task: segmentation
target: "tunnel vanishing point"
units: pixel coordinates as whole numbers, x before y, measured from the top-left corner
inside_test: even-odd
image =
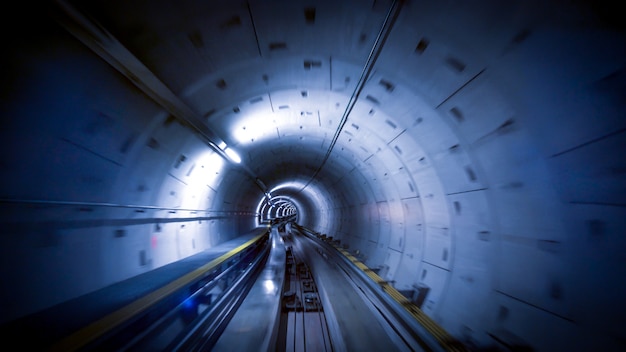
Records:
[[[430,289],[421,310],[467,346],[490,346],[497,339],[516,339],[538,351],[617,351],[626,349],[626,20],[618,6],[608,1],[425,1],[417,0],[145,1],[57,0],[15,4],[3,10],[0,183],[1,255],[0,323],[4,323],[179,260],[233,238],[271,218],[295,215],[298,224],[333,237],[399,290],[425,285]]]

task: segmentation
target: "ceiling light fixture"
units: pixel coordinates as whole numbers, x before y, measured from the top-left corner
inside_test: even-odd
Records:
[[[241,159],[239,155],[233,149],[226,147],[224,150],[224,151],[229,158],[234,162],[238,164],[239,163],[241,162]]]

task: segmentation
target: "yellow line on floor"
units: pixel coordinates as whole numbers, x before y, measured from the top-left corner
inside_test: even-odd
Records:
[[[258,240],[266,234],[269,228],[264,230],[261,233],[243,244],[206,264],[160,288],[114,312],[75,332],[52,346],[51,351],[73,351],[87,345],[101,336],[119,326],[136,315],[144,311],[181,288],[197,279],[201,278],[204,274],[243,250]]]

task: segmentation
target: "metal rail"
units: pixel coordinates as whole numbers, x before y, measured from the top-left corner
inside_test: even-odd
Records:
[[[171,351],[203,351],[211,349],[245,297],[254,282],[257,275],[263,267],[262,263],[267,259],[270,251],[270,247],[268,243],[264,248],[261,254],[256,257],[253,262],[242,261],[243,266],[238,266],[238,269],[243,269],[241,275],[239,275],[234,283],[226,290],[219,294],[220,299],[194,319],[193,323],[180,333],[164,350]],[[197,297],[203,297],[205,292],[210,293],[215,285],[197,291],[192,300]],[[146,349],[140,348],[139,352]],[[196,307],[196,313],[200,308]]]
[[[311,273],[311,269],[303,259],[304,255],[298,249],[294,249],[291,235],[287,234],[283,238],[285,243],[287,256],[286,266],[285,285],[283,291],[283,299],[280,330],[282,344],[277,347],[277,351],[334,351],[333,343],[325,311],[319,296],[316,283]]]
[[[397,333],[406,341],[409,346],[418,346],[431,351],[445,351],[464,352],[468,349],[459,341],[448,333],[432,319],[422,312],[420,308],[403,295],[369,268],[342,248],[335,242],[309,229],[293,224],[293,228],[314,241],[323,252],[325,256],[332,258],[346,274],[361,290],[364,294],[377,308],[393,326]]]
[[[212,214],[237,215],[241,215],[241,212],[235,211],[220,211],[204,209],[185,208],[167,207],[136,204],[125,204],[98,202],[86,202],[72,201],[50,200],[28,199],[12,199],[2,198],[0,201],[0,205],[5,204],[20,205],[32,207],[74,207],[82,211],[91,211],[95,208],[109,208],[134,209],[139,212],[144,212],[145,210],[168,211],[171,213],[180,212],[189,212],[193,214],[199,213]],[[259,215],[253,212],[248,212],[244,215]]]
[[[163,327],[175,320],[187,327],[195,324],[201,308],[207,309],[215,303],[214,299],[230,295],[221,295],[241,283],[244,276],[250,273],[245,270],[252,262],[256,263],[268,250],[268,228],[265,228],[256,236],[245,243],[187,274],[86,326],[54,344],[49,351],[73,351],[81,349],[92,350],[130,350],[141,339],[148,336],[154,331],[164,331]],[[194,299],[201,296],[205,299],[202,306]],[[159,340],[166,346],[170,341]]]

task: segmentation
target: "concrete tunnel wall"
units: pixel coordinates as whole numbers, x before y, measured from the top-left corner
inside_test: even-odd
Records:
[[[52,13],[31,8],[11,14],[25,20],[2,32],[8,49],[3,57],[1,187],[2,211],[1,322],[8,321],[197,253],[255,227],[264,195],[253,176],[263,181],[273,197],[280,197],[296,206],[299,224],[335,237],[401,291],[427,284],[430,290],[422,310],[469,346],[489,346],[498,340],[518,339],[540,351],[624,348],[626,336],[624,211],[624,132],[625,46],[623,25],[607,20],[607,10],[579,2],[483,2],[479,4],[403,1],[375,62],[323,168],[319,169],[362,75],[391,2],[240,2],[122,3],[76,2],[69,6],[101,26],[151,72],[141,77],[115,44],[84,38],[55,2]],[[217,136],[243,157],[239,165],[209,147],[197,128],[144,88],[153,77],[159,80]]]

